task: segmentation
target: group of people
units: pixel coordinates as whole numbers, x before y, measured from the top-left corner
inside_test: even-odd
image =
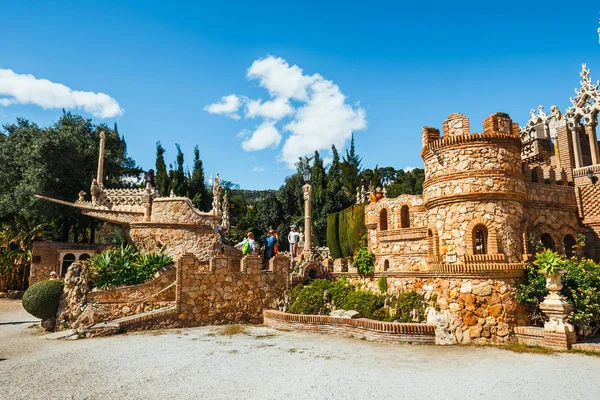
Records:
[[[278,254],[279,234],[271,226],[267,232],[264,242],[264,250],[263,257],[266,262]],[[242,241],[233,247],[240,249],[244,255],[249,254],[258,254],[258,250],[255,238],[253,232],[248,232],[246,238]],[[297,254],[298,246],[301,239],[301,233],[298,232],[296,225],[290,226],[290,231],[288,235],[288,241],[290,245],[290,252],[292,256],[292,265]],[[224,233],[222,233],[220,237],[224,238]]]

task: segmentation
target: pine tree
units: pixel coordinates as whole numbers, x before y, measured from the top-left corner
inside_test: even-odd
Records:
[[[360,180],[361,166],[362,159],[356,154],[355,149],[354,135],[352,134],[350,146],[350,150],[347,150],[341,166],[343,174],[343,185],[350,194],[353,199],[356,194],[356,188],[361,184]]]
[[[156,142],[157,154],[155,166],[156,169],[155,174],[155,181],[158,189],[160,193],[164,196],[169,196],[169,178],[166,166],[164,159],[164,155],[165,151],[160,142]]]
[[[196,144],[194,148],[194,158],[193,169],[189,179],[189,197],[198,209],[207,211],[210,205],[209,197],[206,190],[204,172],[203,167],[203,163],[199,155],[199,148]]]

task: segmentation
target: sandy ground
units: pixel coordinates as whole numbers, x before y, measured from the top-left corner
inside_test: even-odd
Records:
[[[457,346],[446,347],[371,343],[366,341],[324,335],[283,332],[260,326],[244,327],[244,333],[226,334],[225,327],[208,327],[127,334],[110,337],[79,340],[49,340],[34,326],[37,320],[23,311],[19,301],[0,300],[0,399],[307,399],[395,399],[408,398],[431,399],[473,399],[600,399],[600,358],[576,354],[543,355],[514,353],[506,350]]]

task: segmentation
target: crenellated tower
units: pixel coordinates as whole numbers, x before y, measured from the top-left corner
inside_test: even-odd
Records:
[[[421,153],[425,168],[425,181],[423,187],[423,201],[428,214],[429,258],[430,269],[451,268],[453,264],[464,270],[467,265],[498,264],[495,268],[502,269],[500,264],[520,262],[523,254],[523,243],[520,231],[522,224],[526,197],[524,177],[522,171],[520,134],[518,125],[505,113],[496,113],[483,120],[483,133],[471,133],[468,117],[455,112],[443,124],[443,136],[438,129],[426,127],[422,130],[423,147]]]

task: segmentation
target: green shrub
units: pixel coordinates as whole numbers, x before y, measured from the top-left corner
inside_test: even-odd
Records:
[[[375,256],[373,252],[369,251],[367,243],[367,235],[365,234],[361,243],[359,247],[355,251],[353,263],[357,268],[359,273],[363,275],[368,275],[374,272],[374,268]]]
[[[563,288],[561,292],[565,297],[566,301],[575,308],[568,319],[576,328],[579,335],[583,337],[597,334],[600,329],[600,264],[587,259],[578,259],[574,257],[569,259],[559,256],[560,269],[567,271],[562,278]],[[539,305],[544,299],[548,292],[546,288],[545,278],[538,267],[531,264],[525,269],[526,275],[526,283],[517,285],[516,298],[521,304],[530,306],[535,322],[540,325],[545,319],[539,309]]]
[[[358,311],[362,317],[379,320],[388,320],[389,314],[385,307],[385,296],[380,295],[366,290],[357,290],[349,294],[343,309]]]
[[[289,294],[290,300],[290,305],[294,303],[303,289],[303,285],[300,283],[293,287],[290,291],[290,296]]]
[[[380,277],[378,281],[378,288],[379,290],[382,294],[386,294],[387,292],[388,287],[387,278],[385,277]]]
[[[295,314],[300,314],[319,315],[328,314],[330,308],[328,305],[327,296],[325,292],[330,288],[330,281],[323,279],[316,279],[302,289],[295,300],[291,305],[288,312]]]
[[[417,315],[419,321],[423,321],[425,312],[425,308],[423,298],[419,293],[412,291],[402,292],[398,295],[396,303],[396,310],[395,319],[401,322],[405,323],[416,322],[413,318],[413,313]]]
[[[349,295],[356,290],[356,287],[343,276],[341,279],[331,282],[330,286],[328,290],[331,301],[333,306],[337,309],[345,309],[348,299]]]
[[[64,286],[63,282],[58,280],[44,280],[33,285],[27,289],[22,298],[22,305],[25,310],[36,318],[47,319],[56,317],[56,314],[59,302]]]
[[[116,248],[111,248],[93,256],[87,262],[89,266],[88,271],[88,279],[94,286],[102,289],[111,287],[140,284],[149,281],[160,268],[173,263],[172,257],[162,254],[139,254],[131,245]]]

